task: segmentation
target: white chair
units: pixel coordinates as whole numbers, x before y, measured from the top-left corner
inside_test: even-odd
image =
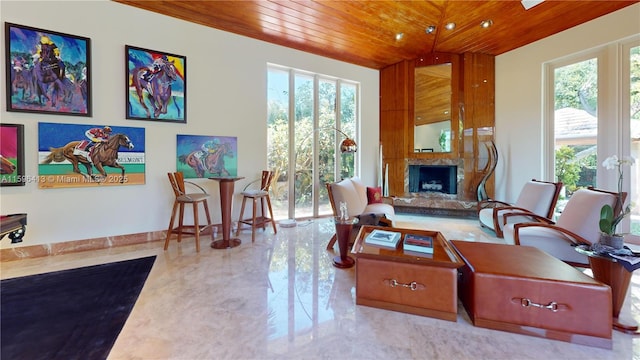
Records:
[[[548,182],[532,179],[524,185],[515,203],[511,204],[506,202],[491,199],[478,202],[478,217],[481,226],[494,231],[497,237],[503,238],[504,216],[505,213],[533,214],[550,219],[553,215],[560,191],[563,184],[560,182]],[[536,219],[526,216],[518,216],[512,215],[508,218],[511,223],[526,222],[535,222]]]
[[[384,214],[385,219],[379,221],[383,222],[389,226],[393,226],[395,219],[395,211],[393,205],[393,199],[390,197],[380,197],[379,202],[370,202],[367,193],[367,187],[358,177],[354,177],[343,180],[339,182],[329,183],[326,184],[330,203],[334,217],[339,216],[339,207],[341,202],[347,203],[347,212],[349,217],[357,217],[366,214]],[[327,245],[327,250],[332,250],[337,239],[336,234],[334,234]]]
[[[536,247],[563,261],[575,266],[589,267],[588,257],[575,251],[574,246],[578,244],[591,244],[599,241],[600,234],[599,223],[601,207],[607,204],[613,207],[617,214],[622,206],[618,202],[618,193],[591,188],[577,190],[569,199],[556,223],[548,219],[532,215],[540,222],[508,224],[504,227],[504,237],[506,242],[510,244]],[[622,203],[626,197],[626,193],[622,194]]]

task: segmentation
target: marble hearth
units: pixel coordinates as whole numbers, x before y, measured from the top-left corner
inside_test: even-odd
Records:
[[[402,213],[421,214],[443,216],[452,216],[470,218],[477,218],[477,202],[474,194],[465,194],[463,185],[464,175],[464,159],[407,159],[405,169],[405,181],[404,185],[405,195],[394,197],[394,207],[397,213]],[[456,178],[455,185],[446,185],[440,189],[437,187],[427,186],[423,189],[422,184],[415,186],[417,166],[430,166],[436,169],[436,173],[441,172],[447,176],[455,169]],[[455,188],[455,193],[448,194],[444,192],[454,192],[452,191],[438,191],[445,188]],[[410,176],[413,176],[414,179],[410,185]],[[436,190],[437,191],[423,191],[424,190]],[[429,179],[428,184],[433,183]],[[439,169],[450,169],[445,171]]]

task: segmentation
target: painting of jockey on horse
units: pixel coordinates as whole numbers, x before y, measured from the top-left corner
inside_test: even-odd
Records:
[[[120,127],[105,125],[87,125],[39,123],[38,135],[39,139],[39,179],[38,184],[40,188],[117,185],[144,184],[145,162],[144,149],[145,145],[144,128]]]
[[[127,61],[127,111],[126,118],[131,119],[163,121],[186,123],[186,57],[168,53],[144,49],[127,45],[125,50]]]
[[[237,137],[231,137],[190,135],[177,135],[177,171],[183,172],[185,178],[199,178],[219,176],[237,176]]]
[[[48,113],[83,116],[91,116],[90,57],[90,39],[41,29],[6,23],[5,30],[8,40],[6,55],[6,62],[9,78],[7,82],[7,111],[14,111]]]

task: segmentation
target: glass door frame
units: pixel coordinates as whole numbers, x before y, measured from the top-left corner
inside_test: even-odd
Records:
[[[543,174],[545,178],[555,179],[555,134],[554,129],[555,113],[555,86],[554,70],[572,64],[591,59],[597,59],[598,82],[597,117],[598,121],[597,130],[597,154],[596,187],[604,189],[617,190],[618,177],[616,172],[605,169],[602,165],[602,161],[611,155],[629,156],[631,151],[630,126],[630,67],[629,50],[640,43],[640,35],[632,37],[583,52],[558,59],[544,64],[543,127]],[[619,227],[619,232],[629,232],[630,226],[630,221],[628,216]],[[629,176],[625,176],[623,184],[623,190],[630,194],[631,188]]]

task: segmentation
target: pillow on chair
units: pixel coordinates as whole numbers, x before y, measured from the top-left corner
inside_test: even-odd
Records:
[[[367,194],[368,204],[381,203],[382,203],[382,194],[381,187],[367,187]]]

